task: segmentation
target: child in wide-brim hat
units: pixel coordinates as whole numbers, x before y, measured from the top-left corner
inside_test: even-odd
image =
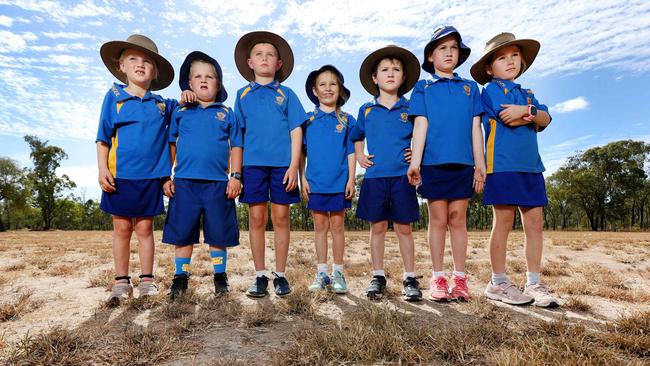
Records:
[[[532,90],[523,88],[514,81],[530,68],[540,48],[539,42],[531,39],[518,39],[511,33],[502,33],[487,41],[483,56],[471,68],[472,77],[481,84],[487,83],[481,95],[484,110],[483,125],[487,135],[486,144],[486,155],[487,175],[483,199],[484,204],[493,206],[494,221],[490,238],[492,277],[484,292],[488,298],[511,304],[520,305],[531,303],[541,307],[554,307],[560,305],[540,280],[543,243],[543,208],[547,203],[543,173],[545,169],[539,154],[537,136],[551,121],[547,106],[539,103]],[[523,293],[506,277],[507,238],[513,224],[516,207],[519,207],[526,238],[526,258],[527,262],[526,285]]]
[[[141,273],[138,287],[140,296],[149,296],[157,292],[153,277],[154,246],[153,231],[153,216],[164,213],[162,182],[170,176],[170,160],[167,142],[167,129],[172,111],[177,104],[175,100],[165,99],[151,91],[166,88],[173,80],[174,72],[170,63],[158,53],[158,48],[152,40],[145,36],[136,34],[128,37],[126,41],[110,41],[101,46],[100,55],[110,72],[126,85],[115,83],[104,98],[96,141],[98,154],[99,182],[102,192],[100,208],[113,216],[113,248],[116,276],[110,299],[110,304],[117,305],[121,299],[131,297],[133,288],[129,277],[130,236],[135,232],[139,242],[140,269]]]

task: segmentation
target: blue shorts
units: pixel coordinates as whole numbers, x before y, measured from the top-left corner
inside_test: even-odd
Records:
[[[100,205],[100,209],[110,214],[119,216],[132,217],[150,217],[164,213],[162,182],[160,178],[136,180],[115,178],[115,183],[116,191],[109,193],[102,191]]]
[[[325,194],[317,193],[310,193],[309,196],[309,200],[306,207],[310,210],[325,212],[338,212],[351,208],[351,200],[346,200],[344,193]]]
[[[399,223],[407,223],[419,221],[419,207],[415,187],[409,184],[406,175],[397,177],[373,178],[364,178],[361,186],[360,191],[356,214],[357,218],[373,222],[389,220]]]
[[[243,189],[239,199],[240,202],[249,204],[266,202],[270,200],[274,204],[290,204],[300,202],[300,195],[298,187],[289,192],[285,192],[285,184],[281,183],[288,168],[284,167],[248,166],[243,166],[242,178]]]
[[[525,207],[537,207],[546,206],[548,201],[547,199],[544,178],[542,173],[506,172],[496,172],[498,173],[488,174],[487,177],[483,195],[483,205],[509,205]]]
[[[175,194],[169,201],[168,211],[164,226],[162,239],[163,243],[172,244],[182,246],[194,244],[199,242],[199,231],[201,222],[203,223],[204,243],[211,245],[223,247],[230,247],[239,245],[239,230],[234,199],[228,199],[226,195],[227,181],[215,181],[178,178],[174,180]]]
[[[421,173],[422,185],[418,187],[417,192],[424,198],[432,200],[469,199],[473,194],[473,177],[474,171],[473,166],[458,164],[442,164],[440,165],[425,165],[421,166]]]

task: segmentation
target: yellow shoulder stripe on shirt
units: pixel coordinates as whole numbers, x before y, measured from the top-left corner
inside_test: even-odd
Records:
[[[279,88],[277,89],[276,89],[279,94],[286,98],[286,96],[283,91]]]
[[[124,101],[121,101],[116,103],[116,110],[119,115],[119,113],[123,105]]]
[[[248,85],[242,92],[240,96],[240,100],[243,99],[243,98],[251,89],[250,85],[249,87]]]
[[[365,111],[364,112],[364,117],[368,117],[367,116],[371,110],[373,108],[371,107],[366,107]]]

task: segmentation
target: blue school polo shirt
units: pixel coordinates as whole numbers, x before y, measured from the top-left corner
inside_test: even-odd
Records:
[[[237,122],[244,131],[243,166],[257,166],[286,167],[290,165],[291,159],[291,145],[290,132],[294,129],[301,126],[306,119],[306,114],[298,98],[292,90],[282,85],[277,81],[264,85],[252,82],[238,91],[234,109]]]
[[[370,102],[365,104],[360,108],[358,118],[350,134],[350,141],[355,142],[366,139],[368,153],[375,156],[372,160],[375,164],[366,170],[364,177],[369,178],[394,177],[406,174],[409,164],[404,158],[404,154],[407,148],[410,148],[413,129],[413,123],[408,119],[409,107],[409,101],[402,96],[390,110],[379,103],[375,98]]]
[[[517,172],[542,173],[545,169],[538,151],[537,134],[538,130],[534,123],[515,127],[506,126],[498,116],[503,109],[501,104],[534,105],[539,109],[548,113],[548,106],[539,103],[530,89],[523,89],[520,84],[505,80],[494,79],[485,86],[481,96],[482,102],[485,113],[482,120],[486,135],[486,157],[487,173],[500,172]]]
[[[114,84],[112,88],[108,91],[103,102],[96,141],[100,141],[109,145],[108,167],[114,177],[122,179],[150,179],[170,176],[171,168],[168,146],[168,126],[173,109],[177,106],[176,100],[165,99],[148,91],[142,99],[125,92],[126,85]]]
[[[326,113],[318,108],[308,114],[308,119],[303,125],[303,138],[307,156],[306,177],[312,193],[339,193],[344,192],[348,177],[348,155],[354,154],[354,147],[349,138],[350,132],[356,120],[350,115],[344,112],[340,112],[337,117],[337,112]]]
[[[433,165],[455,163],[474,166],[472,135],[473,117],[482,115],[483,111],[478,85],[474,82],[460,77],[455,72],[453,78],[442,78],[434,74],[429,79],[418,81],[411,95],[409,111],[409,116],[413,121],[418,115],[428,118],[428,125],[424,150],[423,154],[422,165]]]
[[[229,179],[228,174],[230,158],[230,147],[243,147],[241,130],[237,124],[233,111],[221,103],[214,103],[204,108],[199,104],[195,104],[176,108],[172,115],[169,133],[169,142],[176,142],[176,165],[174,171],[174,177],[189,179],[201,179],[219,181],[225,181]]]

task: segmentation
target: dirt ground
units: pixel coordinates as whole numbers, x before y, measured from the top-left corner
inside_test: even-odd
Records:
[[[307,290],[315,271],[312,232],[292,232],[287,275],[297,294],[288,300],[273,296],[257,301],[243,295],[254,276],[247,232],[242,232],[240,246],[229,251],[228,270],[232,293],[215,305],[212,301],[212,272],[206,246],[195,246],[192,263],[191,293],[184,309],[169,303],[166,296],[174,270],[172,248],[160,243],[161,233],[156,231],[157,246],[155,272],[161,293],[153,302],[132,301],[117,308],[108,308],[105,304],[112,282],[111,232],[38,232],[20,231],[0,233],[0,251],[5,259],[0,262],[0,355],[9,364],[27,364],[27,351],[34,348],[37,340],[52,339],[62,331],[68,337],[75,334],[105,332],[106,337],[94,337],[95,343],[72,342],[75,346],[68,350],[54,349],[42,357],[43,363],[66,363],[64,356],[72,363],[125,364],[264,364],[301,363],[300,358],[281,360],[276,351],[304,349],[301,339],[311,332],[341,324],[341,318],[367,306],[363,290],[369,282],[371,270],[367,231],[346,233],[346,274],[350,291],[348,295],[310,294]],[[489,232],[470,232],[467,271],[470,277],[469,286],[474,299],[467,303],[437,303],[426,300],[419,303],[406,303],[400,298],[402,267],[395,234],[387,235],[386,268],[389,285],[388,298],[379,305],[413,319],[423,319],[443,326],[471,322],[472,318],[497,319],[525,324],[537,320],[548,322],[560,321],[592,329],[637,314],[650,312],[650,233],[545,232],[543,281],[560,297],[563,306],[554,310],[510,306],[485,300],[481,295],[490,275],[487,247]],[[154,337],[156,353],[127,356],[109,352],[97,354],[96,349],[120,349],[120,334],[132,332],[136,343],[161,329],[175,336],[176,341]],[[523,285],[525,274],[522,232],[513,232],[509,238],[508,273],[516,284]],[[426,297],[431,266],[425,232],[415,232],[417,268]],[[631,354],[615,353],[615,359],[625,364],[650,364],[650,350]],[[267,268],[274,269],[272,233],[267,233]],[[139,275],[135,236],[132,242],[131,277]],[[81,353],[79,344],[94,350],[94,357]],[[440,359],[451,365],[464,360],[444,356]],[[391,363],[395,360],[385,356],[371,363]],[[451,255],[448,249],[444,261],[451,271]],[[340,361],[341,365],[357,363],[358,357]],[[476,357],[476,364],[499,364]],[[169,328],[170,319],[180,319],[173,329]],[[104,345],[97,345],[97,339],[104,339]]]

